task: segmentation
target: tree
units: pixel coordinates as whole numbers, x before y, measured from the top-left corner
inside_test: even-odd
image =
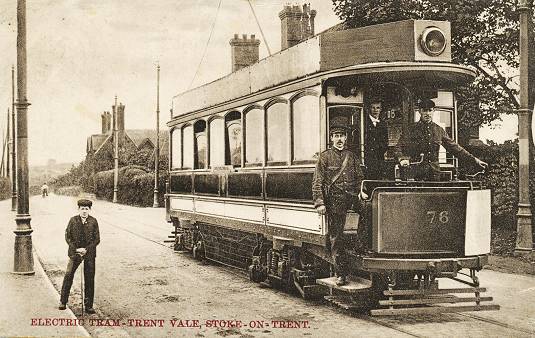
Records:
[[[518,67],[518,49],[519,31],[518,14],[516,10],[517,0],[377,0],[373,1],[361,0],[333,0],[335,12],[344,22],[345,29],[408,19],[446,20],[451,22],[452,32],[452,57],[454,62],[475,67],[479,74],[473,83],[458,89],[459,121],[462,127],[479,126],[497,119],[501,113],[513,113],[519,108],[517,71]]]

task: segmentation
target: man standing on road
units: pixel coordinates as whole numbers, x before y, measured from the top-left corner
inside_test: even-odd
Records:
[[[410,161],[419,163],[414,169],[413,177],[418,180],[423,180],[436,181],[440,180],[439,150],[441,146],[454,155],[462,159],[468,160],[481,167],[487,168],[488,164],[475,157],[449,137],[446,131],[437,124],[433,122],[433,114],[435,103],[429,99],[425,99],[420,102],[419,109],[421,117],[419,121],[410,125],[406,133],[403,133],[395,149],[395,156],[402,167],[407,168]]]
[[[49,196],[48,195],[48,186],[46,182],[41,186],[42,196],[43,197]]]
[[[98,223],[96,219],[89,215],[92,205],[92,201],[85,199],[78,200],[78,204],[79,215],[73,216],[69,222],[65,234],[65,239],[68,245],[68,252],[69,260],[63,282],[61,292],[61,297],[59,309],[64,310],[68,301],[70,291],[73,281],[75,273],[79,265],[84,261],[84,279],[85,287],[84,291],[86,312],[89,314],[95,314],[93,307],[96,247],[100,242],[100,237]]]
[[[360,167],[360,161],[353,152],[345,149],[347,138],[347,127],[341,123],[333,122],[330,129],[330,139],[333,147],[321,153],[318,160],[314,174],[312,189],[315,208],[320,215],[327,214],[328,229],[331,253],[336,277],[336,285],[347,285],[348,265],[343,231],[345,223],[346,213],[351,208],[354,201],[357,192],[363,177]]]

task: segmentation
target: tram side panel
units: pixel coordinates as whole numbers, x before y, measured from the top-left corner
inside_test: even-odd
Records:
[[[191,173],[171,174],[170,192],[167,196],[169,208],[169,219],[185,218],[194,221],[201,216],[220,218],[217,223],[228,228],[234,228],[250,232],[250,228],[242,222],[265,226],[253,228],[271,240],[274,237],[282,237],[292,241],[299,246],[304,242],[308,242],[322,245],[327,230],[324,217],[319,215],[313,207],[311,197],[310,184],[312,173],[305,171],[299,172],[241,172],[237,173],[233,172],[223,174]],[[284,185],[286,189],[276,189]]]

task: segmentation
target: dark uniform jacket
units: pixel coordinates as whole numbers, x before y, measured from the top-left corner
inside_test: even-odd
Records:
[[[333,147],[321,153],[319,157],[314,175],[312,188],[314,203],[314,207],[325,205],[328,213],[341,214],[346,212],[351,206],[352,201],[356,199],[347,193],[358,193],[363,176],[360,166],[360,161],[353,152],[345,149],[341,151]],[[333,179],[341,169],[344,158],[347,154],[348,158],[348,162],[343,172],[333,185],[332,182]]]
[[[366,166],[367,171],[366,176],[370,179],[377,179],[382,178],[384,169],[384,155],[388,148],[388,132],[386,123],[382,120],[374,126],[369,114],[365,120],[365,134],[364,157],[364,163]]]
[[[467,159],[475,161],[475,157],[468,152],[449,137],[445,130],[434,122],[427,123],[420,121],[409,125],[407,133],[403,133],[395,149],[395,155],[398,160],[404,156],[409,156],[412,162],[420,161],[420,154],[424,153],[424,163],[428,163],[435,172],[440,170],[439,161],[439,150],[441,145],[448,151],[454,155],[462,159]]]
[[[100,239],[98,223],[94,217],[90,216],[87,217],[86,224],[82,224],[82,218],[78,215],[70,218],[65,234],[65,239],[69,247],[68,250],[68,256],[73,258],[76,254],[76,248],[86,248],[87,252],[86,253],[85,258],[92,258],[96,257],[96,246],[100,243]]]

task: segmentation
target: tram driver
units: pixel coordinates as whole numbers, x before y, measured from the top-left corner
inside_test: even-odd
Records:
[[[336,285],[347,285],[348,266],[345,239],[343,235],[346,213],[353,207],[353,203],[358,201],[355,197],[363,177],[359,160],[354,153],[346,149],[346,143],[348,136],[348,127],[340,120],[333,119],[330,129],[331,148],[322,152],[319,157],[314,174],[312,186],[314,205],[318,213],[327,215],[328,229],[330,244],[330,248],[336,279]]]
[[[419,103],[420,120],[410,125],[407,130],[403,132],[397,145],[394,151],[395,157],[403,169],[409,167],[410,162],[415,162],[419,164],[413,168],[413,175],[416,180],[423,180],[436,181],[440,180],[439,150],[441,145],[448,151],[459,158],[471,161],[481,167],[486,168],[489,164],[475,157],[449,137],[446,131],[437,124],[433,122],[433,114],[435,103],[429,99],[424,99]]]

